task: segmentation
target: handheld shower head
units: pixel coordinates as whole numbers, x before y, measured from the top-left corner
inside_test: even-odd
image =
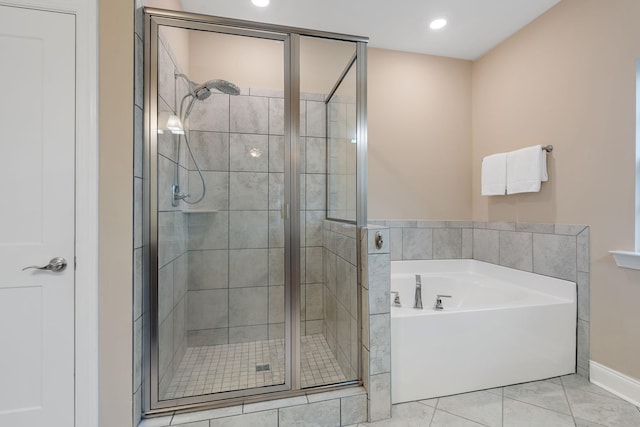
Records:
[[[234,95],[239,95],[240,89],[234,84],[228,81],[220,79],[214,79],[216,80],[211,80],[204,83],[195,87],[193,91],[194,96],[200,100],[203,100],[209,97],[212,89],[217,90],[225,94]]]
[[[218,79],[210,80],[201,84],[197,84],[189,79],[187,75],[180,73],[176,73],[175,77],[183,78],[188,84],[190,92],[185,95],[182,99],[180,107],[180,112],[181,120],[185,123],[197,99],[201,101],[209,98],[213,89],[225,94],[232,95],[239,95],[240,91],[239,87],[229,81]],[[191,99],[183,116],[183,107],[185,100],[191,96]]]

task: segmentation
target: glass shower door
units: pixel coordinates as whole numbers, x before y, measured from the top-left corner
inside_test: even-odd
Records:
[[[300,372],[302,389],[356,381],[359,377],[359,332],[357,261],[357,246],[354,203],[352,217],[340,217],[341,222],[334,221],[336,195],[332,180],[335,176],[335,141],[340,137],[341,147],[355,152],[355,144],[345,144],[347,114],[355,116],[355,92],[352,98],[350,90],[355,91],[354,73],[345,74],[352,66],[356,52],[356,43],[305,36],[300,38],[301,131],[299,141],[299,174],[301,185],[300,210],[300,242],[301,270],[300,281],[301,303]],[[341,161],[346,162],[347,156],[342,156]],[[353,99],[353,108],[348,104]]]
[[[180,28],[159,24],[157,42],[157,140],[154,166],[157,183],[157,295],[157,401],[168,403],[180,398],[194,401],[235,397],[273,390],[286,390],[288,364],[285,313],[286,302],[285,279],[285,219],[282,212],[289,193],[285,185],[285,109],[284,90],[285,36],[235,31],[224,27]]]

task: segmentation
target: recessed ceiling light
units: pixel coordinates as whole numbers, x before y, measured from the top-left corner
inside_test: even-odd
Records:
[[[447,24],[447,20],[443,18],[439,18],[432,21],[429,26],[432,30],[438,30],[444,28]]]
[[[252,0],[252,2],[255,6],[260,7],[265,7],[269,5],[270,1],[271,0]]]

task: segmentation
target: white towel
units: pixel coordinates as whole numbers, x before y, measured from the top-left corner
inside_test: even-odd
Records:
[[[504,195],[506,191],[506,181],[507,153],[500,153],[484,157],[482,162],[481,177],[481,193],[483,196]]]
[[[540,192],[541,181],[548,181],[548,177],[546,163],[546,151],[542,149],[541,144],[507,153],[507,186],[507,194],[523,193],[528,192]]]

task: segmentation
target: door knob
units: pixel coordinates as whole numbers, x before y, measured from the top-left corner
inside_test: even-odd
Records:
[[[29,266],[22,269],[24,271],[30,269],[44,270],[48,271],[59,272],[66,270],[67,262],[63,257],[56,257],[51,259],[47,265],[43,266]]]

